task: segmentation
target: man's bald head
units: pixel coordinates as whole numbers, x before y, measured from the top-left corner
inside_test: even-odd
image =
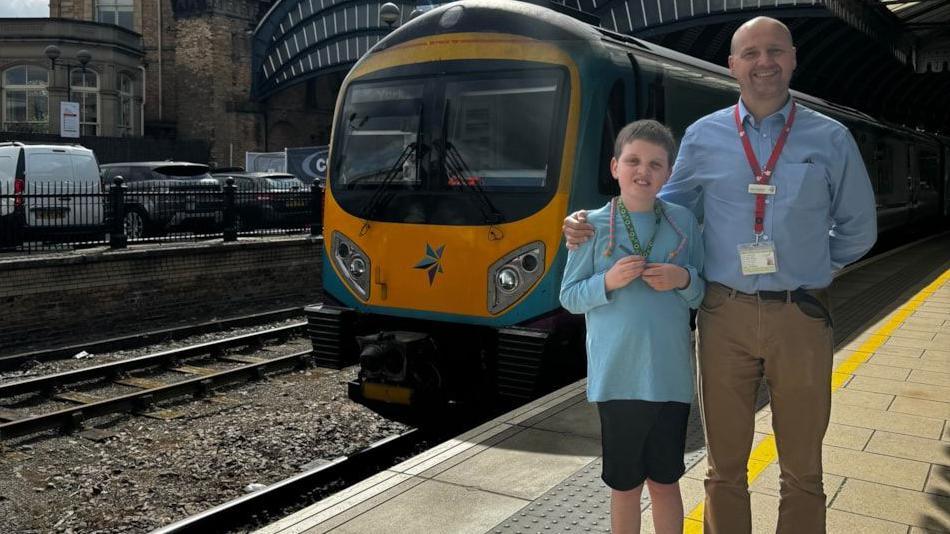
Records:
[[[749,20],[742,24],[734,33],[731,40],[730,54],[735,54],[737,51],[737,44],[741,39],[743,34],[756,27],[769,25],[779,29],[781,33],[787,37],[789,45],[793,45],[793,41],[791,32],[785,24],[778,20],[770,17],[760,16]]]

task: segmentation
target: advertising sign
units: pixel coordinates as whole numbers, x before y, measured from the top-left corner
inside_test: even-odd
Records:
[[[66,138],[76,138],[80,137],[80,130],[79,103],[75,102],[60,102],[60,121],[61,129],[60,136]]]
[[[315,181],[322,182],[326,181],[327,167],[327,162],[329,146],[325,145],[322,146],[287,148],[286,170],[308,185]]]

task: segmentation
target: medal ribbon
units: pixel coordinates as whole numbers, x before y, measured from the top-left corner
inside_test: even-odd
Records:
[[[645,250],[642,249],[634,226],[629,216],[629,212],[619,197],[617,201],[619,211],[633,246],[633,252],[647,260],[654,245],[655,241],[660,225],[661,217],[664,213],[659,202],[654,202],[655,224],[653,234],[650,239]]]
[[[796,111],[796,104],[793,100],[789,115],[770,156],[765,167],[761,167],[755,155],[741,121],[738,103],[734,108],[734,117],[740,139],[757,184],[765,185],[769,183],[772,173],[777,163],[795,119]],[[765,209],[765,194],[759,193],[756,198],[754,221],[754,232],[757,240],[763,233]]]

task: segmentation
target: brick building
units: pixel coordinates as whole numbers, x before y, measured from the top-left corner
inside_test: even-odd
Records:
[[[251,102],[251,38],[255,26],[271,6],[274,0],[50,0],[50,18],[74,19],[116,24],[141,34],[144,53],[144,131],[146,136],[207,140],[210,144],[210,161],[220,166],[243,165],[245,151],[265,151],[327,143],[336,91],[343,76],[329,76],[292,87],[261,102]]]

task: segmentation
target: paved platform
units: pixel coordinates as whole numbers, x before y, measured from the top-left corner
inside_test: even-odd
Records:
[[[265,534],[318,533],[331,532],[335,534],[609,532],[609,491],[600,480],[599,419],[584,397],[585,381],[580,381],[496,419],[258,531]],[[950,337],[950,262],[942,261],[915,285],[895,298],[845,340],[836,351],[831,422],[824,444],[825,490],[828,496],[828,532],[834,534],[880,533],[919,534],[950,532]],[[775,532],[778,502],[778,469],[767,404],[757,412],[756,437],[748,464],[755,533]],[[703,478],[706,466],[701,432],[695,422],[690,427],[686,459],[688,470],[681,482],[686,514],[685,532],[702,532]],[[654,532],[647,497],[642,502],[644,532]],[[866,273],[863,293],[870,292],[875,278]]]

